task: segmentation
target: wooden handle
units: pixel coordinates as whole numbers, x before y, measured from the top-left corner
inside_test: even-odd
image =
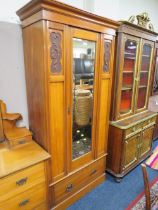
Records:
[[[29,199],[26,199],[21,202],[19,204],[20,207],[25,206],[29,201]]]
[[[25,184],[26,184],[28,178],[26,177],[21,179],[17,181],[16,180],[16,185],[21,186]]]
[[[93,171],[89,174],[91,175],[95,174],[97,171],[95,168],[94,170],[91,170]]]

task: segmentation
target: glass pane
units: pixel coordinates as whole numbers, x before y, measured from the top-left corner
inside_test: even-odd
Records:
[[[72,151],[73,159],[77,158],[87,153],[91,150],[92,134],[92,121],[93,115],[92,117],[93,111],[93,97],[94,91],[93,93],[94,75],[94,70],[95,60],[94,62],[95,54],[95,42],[76,38],[73,38],[73,117],[72,140]]]
[[[144,107],[145,106],[145,102],[147,90],[147,88],[143,87],[144,88],[139,88],[138,93],[138,97],[137,108],[139,109]]]
[[[123,114],[128,113],[131,109],[132,94],[132,91],[130,90],[122,90],[121,95],[121,100],[120,109],[120,113]]]
[[[127,40],[125,43],[124,60],[123,72],[122,79],[122,89],[121,96],[120,113],[123,114],[127,113],[131,110],[132,96],[133,91],[134,77],[135,65],[136,59],[137,45],[136,41],[131,40]]]
[[[147,44],[145,44],[143,45],[142,56],[141,64],[140,75],[140,80],[138,86],[138,95],[137,108],[139,109],[144,107],[145,106],[147,90],[148,81],[149,73],[150,64],[151,54],[151,45]]]
[[[151,54],[151,45],[147,44],[145,44],[143,45],[142,60],[141,67],[141,71],[146,71],[144,72],[149,71],[150,64]]]
[[[157,53],[156,61],[155,72],[154,77],[154,81],[153,88],[154,94],[156,94],[157,96],[158,90],[158,50],[157,48],[157,52],[156,55]]]
[[[148,72],[141,72],[140,75],[140,79],[139,86],[143,86],[147,87],[148,81]]]

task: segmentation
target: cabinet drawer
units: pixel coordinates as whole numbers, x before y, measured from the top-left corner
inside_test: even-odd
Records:
[[[144,129],[153,125],[156,123],[156,117],[152,117],[154,118],[151,118],[143,122],[143,129]]]
[[[29,190],[19,194],[17,196],[13,197],[10,199],[0,203],[0,210],[33,210],[33,209],[46,201],[46,195],[45,186],[45,182],[38,185],[37,186],[30,189]]]
[[[129,138],[129,137],[134,135],[142,130],[142,123],[135,125],[129,128],[125,131],[125,138]]]
[[[54,202],[55,206],[57,204],[72,194],[80,189],[85,186],[100,175],[104,173],[105,169],[105,158],[103,158],[93,163],[87,167],[83,169],[82,169],[74,174],[63,180],[54,185],[52,191],[53,189],[54,198]]]
[[[11,197],[15,196],[20,193],[21,193],[30,188],[33,187],[33,186],[45,181],[44,168],[44,163],[40,163],[40,164],[35,165],[27,168],[23,170],[8,176],[1,179],[0,180],[0,184],[1,188],[0,193],[0,202],[1,202],[10,198]]]
[[[43,203],[38,206],[32,209],[35,210],[48,210],[47,204],[45,203]]]

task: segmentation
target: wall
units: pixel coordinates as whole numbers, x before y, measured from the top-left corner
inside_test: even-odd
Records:
[[[6,102],[9,112],[18,112],[22,113],[24,119],[21,125],[28,125],[28,119],[27,106],[26,93],[24,71],[23,53],[22,36],[21,29],[19,25],[19,19],[14,12],[17,10],[30,0],[6,0],[1,4],[0,11],[0,61],[0,99],[2,99]],[[156,0],[109,0],[58,0],[91,12],[106,17],[116,20],[125,19],[127,20],[131,15],[135,15],[144,11],[148,12],[154,25],[156,31],[158,31],[158,22],[157,24],[158,16],[158,1]],[[5,20],[7,22],[1,22]]]
[[[25,80],[24,71],[23,52],[22,37],[22,33],[21,28],[19,24],[12,23],[0,22],[0,99],[5,100],[3,101],[7,104],[7,108],[8,112],[18,112],[22,114],[24,119],[25,120],[21,121],[20,125],[24,125],[28,126],[28,117],[27,108],[26,93]]]
[[[139,14],[143,12],[147,12],[148,13],[152,23],[154,26],[155,31],[158,32],[158,1],[156,0],[131,0],[133,1],[127,0],[119,0],[119,11],[118,18],[120,19],[124,19],[128,20],[128,19],[131,15],[135,15]]]
[[[119,0],[101,0],[97,1],[99,0],[94,0],[94,13],[101,16],[109,18],[114,20],[118,20],[119,14]]]

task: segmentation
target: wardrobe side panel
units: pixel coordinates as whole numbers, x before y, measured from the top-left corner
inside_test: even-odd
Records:
[[[44,39],[46,26],[46,21],[39,21],[23,29],[23,39],[24,49],[25,69],[25,73],[27,92],[28,111],[29,115],[29,127],[33,134],[34,140],[36,141],[48,151],[49,149],[48,143],[47,120],[47,93],[47,85],[46,62],[46,57],[47,51],[46,51]]]

